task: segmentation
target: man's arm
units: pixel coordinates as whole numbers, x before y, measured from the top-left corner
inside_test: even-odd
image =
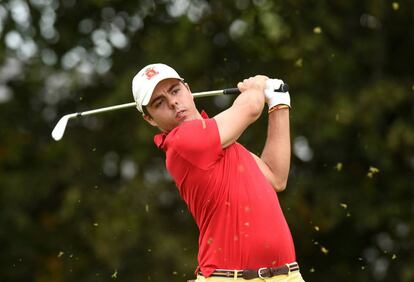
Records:
[[[265,176],[277,192],[283,191],[286,188],[290,165],[291,148],[290,143],[289,114],[289,109],[282,109],[274,111],[269,114],[268,123],[267,138],[261,157],[254,156],[259,167]]]
[[[249,125],[259,118],[262,112],[264,106],[265,98],[263,94],[265,87],[266,80],[269,79],[265,76],[256,76],[252,78],[246,79],[242,82],[238,83],[238,87],[241,93],[235,100],[230,108],[222,112],[214,117],[217,123],[222,148],[225,148],[235,142]]]

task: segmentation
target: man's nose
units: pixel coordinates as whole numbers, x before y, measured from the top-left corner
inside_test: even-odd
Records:
[[[178,104],[177,101],[176,97],[172,96],[168,97],[168,102],[169,106],[171,109],[175,109]]]

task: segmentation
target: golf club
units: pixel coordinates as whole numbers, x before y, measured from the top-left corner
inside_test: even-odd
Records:
[[[54,128],[51,135],[55,141],[61,140],[64,134],[68,121],[73,118],[84,116],[97,114],[99,113],[113,111],[126,108],[131,108],[136,106],[135,101],[130,103],[121,104],[119,105],[106,107],[87,111],[68,114],[63,116],[58,122]],[[225,95],[240,94],[239,88],[227,88],[227,89],[208,91],[192,93],[195,98],[202,97],[216,96]],[[290,90],[287,84],[282,84],[279,88],[274,90],[276,92],[286,92]]]

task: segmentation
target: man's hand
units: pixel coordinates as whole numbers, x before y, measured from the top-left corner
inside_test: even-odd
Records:
[[[270,109],[275,106],[283,104],[284,105],[286,105],[290,107],[290,97],[289,92],[276,92],[273,90],[277,89],[281,88],[280,87],[283,83],[283,81],[279,79],[268,79],[266,82],[266,87],[265,91],[266,103],[268,104],[269,108]]]
[[[241,92],[252,89],[253,90],[257,90],[261,92],[262,93],[264,93],[267,86],[266,87],[266,82],[269,78],[267,76],[261,75],[256,75],[256,76],[248,78],[249,79],[244,79],[243,82],[239,82],[237,86]]]

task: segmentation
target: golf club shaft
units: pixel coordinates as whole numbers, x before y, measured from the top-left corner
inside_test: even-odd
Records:
[[[126,108],[135,107],[137,103],[133,102],[129,102],[131,103],[128,103],[112,106],[97,109],[81,112],[76,113],[75,117],[90,115],[96,114],[104,112],[117,110]],[[240,94],[240,90],[237,88],[225,88],[227,89],[209,91],[199,92],[192,93],[193,96],[197,98],[202,97],[216,96],[225,95],[236,95]],[[288,90],[288,85],[286,84],[282,84],[279,89],[275,90],[277,92],[287,92]]]
[[[79,112],[72,114],[71,118],[83,116],[92,115],[104,112],[113,111],[121,109],[135,107],[137,103],[133,102],[122,104],[97,109],[80,112]],[[217,96],[222,95],[240,94],[240,91],[236,88],[232,88],[228,89],[219,90],[200,92],[192,93],[193,96],[198,98],[199,97]]]

